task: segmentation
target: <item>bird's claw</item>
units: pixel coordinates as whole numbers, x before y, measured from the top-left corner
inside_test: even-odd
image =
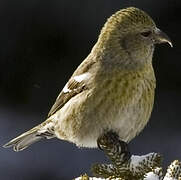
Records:
[[[121,165],[129,160],[131,156],[127,143],[124,143],[126,142],[120,140],[118,135],[116,133],[112,132],[107,132],[98,138],[97,142],[99,149],[103,150],[108,157],[115,165],[115,166],[120,167]]]

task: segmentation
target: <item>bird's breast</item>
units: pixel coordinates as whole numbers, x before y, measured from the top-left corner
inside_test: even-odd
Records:
[[[146,70],[146,71],[135,73],[128,73],[123,76],[121,75],[117,77],[117,79],[111,81],[109,86],[107,84],[107,91],[104,96],[105,98],[104,103],[105,111],[104,111],[106,119],[102,124],[107,121],[108,130],[112,130],[118,133],[121,139],[127,142],[133,138],[144,128],[148,121],[152,111],[154,99],[155,81],[154,73],[152,69]]]
[[[151,67],[142,71],[136,72],[129,72],[117,74],[113,74],[112,77],[105,77],[105,80],[103,80],[97,84],[97,88],[94,90],[89,102],[87,111],[87,115],[84,120],[93,133],[94,134],[98,135],[104,131],[112,130],[118,133],[121,139],[128,142],[138,134],[144,127],[147,123],[151,114],[154,98],[155,82],[155,78],[153,70],[151,65]],[[88,121],[85,119],[89,119]]]
[[[151,113],[153,104],[154,96],[155,82],[154,75],[153,71],[146,70],[143,72],[136,73],[132,72],[122,73],[102,78],[101,76],[101,81],[94,79],[94,87],[87,90],[74,97],[57,113],[58,117],[57,131],[57,135],[60,139],[64,139],[73,142],[79,146],[90,147],[97,147],[97,139],[103,132],[111,130],[117,132],[120,138],[121,139],[127,142],[136,136],[144,127],[148,121]]]

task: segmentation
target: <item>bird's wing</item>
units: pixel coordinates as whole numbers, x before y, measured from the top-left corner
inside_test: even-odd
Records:
[[[63,89],[60,93],[51,109],[48,114],[48,117],[52,116],[55,113],[67,103],[70,99],[83,91],[87,88],[86,85],[86,80],[88,80],[90,76],[90,73],[84,73],[79,75],[71,77],[70,79]]]

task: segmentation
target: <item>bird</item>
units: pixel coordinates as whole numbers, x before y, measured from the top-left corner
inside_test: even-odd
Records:
[[[72,75],[61,91],[49,112],[45,121],[28,131],[8,142],[4,147],[13,147],[14,151],[19,151],[23,150],[32,144],[42,139],[46,139],[57,138],[74,144],[79,147],[92,148],[99,148],[106,151],[106,145],[117,152],[121,150],[119,155],[124,154],[124,159],[129,158],[130,152],[127,144],[140,133],[149,121],[153,107],[156,84],[156,80],[152,63],[153,55],[156,44],[167,43],[172,47],[172,43],[169,37],[157,27],[153,19],[144,11],[135,7],[128,7],[115,12],[112,16],[108,18],[103,27],[96,43],[93,47],[89,55],[85,58]]]

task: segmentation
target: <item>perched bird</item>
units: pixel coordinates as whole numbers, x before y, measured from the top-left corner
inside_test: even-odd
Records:
[[[13,147],[15,151],[20,151],[26,148],[33,143],[44,138],[50,139],[56,137],[60,139],[74,143],[80,147],[94,148],[99,147],[104,150],[106,145],[116,149],[122,153],[126,153],[124,158],[129,155],[129,151],[127,147],[127,143],[140,133],[147,123],[150,117],[153,108],[154,96],[156,82],[154,72],[152,65],[152,60],[155,44],[168,43],[172,46],[171,41],[168,36],[156,27],[155,23],[150,16],[140,9],[132,7],[121,10],[112,15],[107,21],[102,29],[97,42],[85,60],[81,63],[58,96],[45,121],[41,124],[26,132],[4,145],[4,147]]]

